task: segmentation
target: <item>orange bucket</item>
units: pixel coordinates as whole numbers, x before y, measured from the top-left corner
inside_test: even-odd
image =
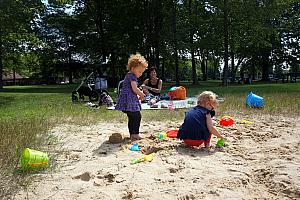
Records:
[[[168,92],[168,94],[170,98],[170,100],[182,100],[186,99],[186,89],[182,86],[177,87],[175,90],[173,90]]]

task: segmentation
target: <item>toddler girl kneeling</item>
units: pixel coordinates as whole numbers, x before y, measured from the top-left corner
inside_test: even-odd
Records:
[[[207,148],[211,147],[210,146],[211,135],[213,134],[220,138],[225,139],[216,129],[213,125],[212,118],[215,114],[215,110],[218,105],[217,99],[217,95],[210,91],[203,91],[198,97],[197,102],[197,106],[193,108],[186,112],[184,121],[180,128],[178,132],[177,138],[182,139],[186,145],[191,146],[199,146],[203,144]]]

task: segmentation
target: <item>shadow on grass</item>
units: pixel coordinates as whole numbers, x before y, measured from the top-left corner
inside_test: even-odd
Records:
[[[6,105],[10,104],[15,101],[16,98],[12,96],[4,96],[0,98],[0,107]]]
[[[37,86],[19,86],[7,87],[3,88],[2,92],[7,93],[70,93],[70,95],[72,91],[76,89],[77,85],[63,85],[65,86],[59,85],[44,85],[46,86],[41,85]]]
[[[0,90],[0,94],[3,93],[14,93],[35,94],[43,93],[46,94],[55,94],[53,93],[60,94],[69,94],[71,97],[72,92],[76,90],[79,85],[80,84],[70,84],[66,85],[42,85],[22,86],[7,86]],[[108,88],[108,90],[107,90],[112,97],[116,97],[116,95],[114,92],[114,88]]]

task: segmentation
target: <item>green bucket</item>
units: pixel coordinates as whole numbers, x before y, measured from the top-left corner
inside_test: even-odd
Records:
[[[225,145],[225,141],[224,140],[220,138],[217,143],[217,147],[224,147]]]
[[[41,152],[42,151],[33,150],[29,148],[25,148],[23,152],[22,153],[20,161],[21,165],[22,168],[26,170],[31,170],[44,168],[48,166],[48,161],[49,159],[47,153]]]

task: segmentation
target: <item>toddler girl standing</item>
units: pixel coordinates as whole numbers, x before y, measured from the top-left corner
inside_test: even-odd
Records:
[[[141,119],[141,105],[139,100],[144,100],[145,94],[138,88],[138,84],[137,79],[142,75],[146,68],[147,68],[148,64],[145,58],[139,54],[134,54],[129,57],[128,62],[128,68],[129,72],[126,75],[124,79],[122,89],[118,99],[117,104],[115,108],[116,110],[120,110],[127,114],[128,120],[128,127],[130,135],[131,140],[141,139],[139,134],[139,130]]]

